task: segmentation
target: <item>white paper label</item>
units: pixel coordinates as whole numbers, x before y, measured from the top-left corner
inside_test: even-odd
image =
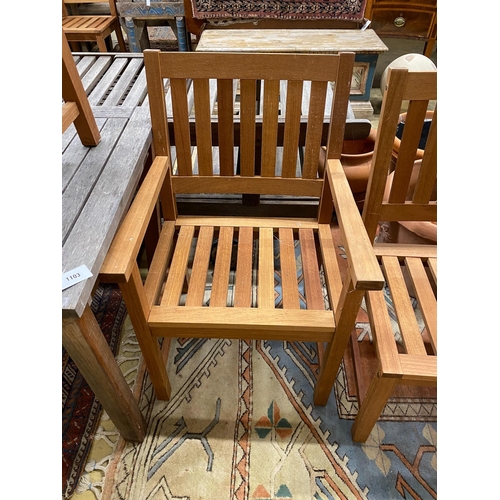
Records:
[[[93,276],[89,269],[88,269],[86,265],[83,265],[62,274],[62,290],[65,290],[67,288],[87,279]]]

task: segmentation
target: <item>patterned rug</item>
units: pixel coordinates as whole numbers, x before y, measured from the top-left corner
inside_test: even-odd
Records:
[[[231,18],[236,19],[300,19],[304,20],[333,19],[356,21],[362,21],[367,0],[310,0],[306,2],[298,0],[266,0],[265,2],[257,0],[191,0],[193,14],[193,18],[204,19]]]
[[[437,405],[435,392],[401,391],[392,397],[366,443],[352,443],[350,429],[358,408],[356,386],[353,375],[351,350],[347,351],[328,404],[324,407],[313,407],[312,397],[318,366],[317,349],[315,343],[210,339],[173,339],[167,363],[172,385],[172,399],[168,402],[157,401],[137,348],[134,332],[127,317],[124,324],[122,344],[130,347],[118,357],[148,423],[147,439],[141,444],[124,443],[104,414],[93,444],[106,443],[107,451],[98,450],[91,452],[73,500],[98,500],[299,499],[367,499],[376,500],[437,498]],[[367,363],[375,357],[366,312],[361,308],[354,337],[362,348]],[[338,246],[340,260],[345,263],[342,246]]]
[[[62,358],[62,488],[63,496],[70,496],[74,491],[83,470],[101,414],[102,408],[99,402],[69,355],[63,347]],[[115,355],[123,323],[126,316],[126,308],[117,285],[102,285],[97,289],[91,305],[93,311],[104,335]]]

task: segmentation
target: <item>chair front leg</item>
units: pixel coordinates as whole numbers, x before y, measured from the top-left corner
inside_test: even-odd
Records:
[[[135,264],[129,279],[126,283],[119,283],[120,287],[140,348],[150,375],[153,386],[155,390],[156,397],[161,400],[170,400],[171,388],[159,344],[157,339],[152,336],[147,321],[148,313],[150,308],[145,293],[139,269],[136,263]]]
[[[320,406],[326,405],[338,372],[345,351],[347,347],[351,332],[355,325],[356,319],[365,291],[354,289],[351,278],[348,277],[342,291],[340,299],[334,314],[336,321],[336,326],[334,336],[332,341],[328,343],[323,357],[320,361],[320,371],[314,392],[314,404]]]

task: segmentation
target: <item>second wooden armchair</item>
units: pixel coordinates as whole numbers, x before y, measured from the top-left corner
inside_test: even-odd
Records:
[[[315,403],[326,405],[365,291],[382,289],[384,280],[339,160],[342,147],[354,53],[331,55],[195,53],[162,53],[148,50],[144,52],[153,134],[155,159],[111,246],[100,275],[103,281],[119,282],[158,399],[170,399],[171,388],[157,337],[166,337],[162,348],[168,348],[170,337],[236,338],[316,341],[325,346],[315,392]],[[177,213],[176,195],[185,193],[309,195],[318,198],[317,218],[236,217],[182,216]],[[161,211],[159,240],[144,284],[136,261],[149,223]],[[349,273],[342,283],[330,226],[334,208],[338,218],[349,263]],[[318,160],[322,141],[326,102],[330,102],[328,109],[327,157],[324,178],[318,177]],[[282,307],[275,304],[275,254],[279,251],[283,298]],[[298,301],[296,248],[300,249],[305,295],[305,306]],[[263,119],[256,117],[256,88],[263,81]],[[306,80],[311,82],[307,116],[300,116]],[[194,116],[190,114],[188,86],[193,81]],[[286,89],[286,116],[280,115],[280,94]],[[297,172],[299,144],[305,145],[302,168]],[[234,94],[239,84],[239,116],[234,116]],[[241,163],[238,175],[235,160],[235,146],[239,146]],[[213,95],[217,98],[217,118],[210,113]],[[327,101],[328,89],[334,83],[334,100]],[[277,161],[277,146],[282,147],[282,160]],[[166,102],[166,81],[170,100]]]

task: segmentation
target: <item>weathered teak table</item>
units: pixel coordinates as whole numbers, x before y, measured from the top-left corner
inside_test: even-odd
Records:
[[[353,52],[356,54],[351,85],[350,102],[356,117],[363,118],[368,118],[374,113],[370,101],[370,92],[373,82],[375,69],[379,54],[387,51],[388,47],[384,44],[373,30],[341,29],[215,29],[207,28],[201,35],[200,39],[196,51],[257,52],[336,53],[343,51]]]
[[[142,54],[73,54],[101,134],[101,142],[95,147],[90,148],[82,145],[72,124],[62,136],[62,273],[68,272],[83,265],[89,269],[93,276],[62,291],[63,344],[125,440],[143,441],[146,427],[144,419],[89,306],[93,289],[105,256],[122,217],[128,208],[145,166],[152,139],[144,67]]]

